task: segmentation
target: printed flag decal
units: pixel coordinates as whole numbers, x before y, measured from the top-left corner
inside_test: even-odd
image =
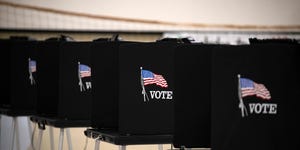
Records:
[[[167,82],[162,75],[159,75],[152,72],[148,70],[140,70],[142,71],[141,75],[142,73],[142,77],[143,79],[144,85],[155,84],[164,88],[167,88],[168,86]]]
[[[149,101],[149,98],[145,89],[145,85],[156,84],[158,86],[165,88],[169,87],[168,86],[167,82],[162,75],[160,75],[156,74],[151,71],[147,70],[144,70],[141,66],[140,68],[141,72],[140,83],[141,81],[142,93],[144,98],[144,102]]]
[[[31,58],[29,58],[28,61],[28,68],[29,74],[30,84],[33,85],[36,83],[34,78],[32,74],[33,73],[37,71],[36,64],[37,64],[35,60],[31,60]]]
[[[80,91],[83,92],[81,91],[86,91],[85,85],[83,83],[82,78],[89,77],[91,77],[91,68],[89,66],[82,64],[81,65],[79,61],[78,64],[78,75],[79,83]],[[85,83],[88,90],[89,89],[91,88],[91,82],[87,82]]]
[[[259,97],[265,100],[270,100],[271,98],[271,97],[270,93],[266,87],[262,84],[255,83],[255,82],[249,79],[245,78],[240,78],[241,94],[242,97],[245,97],[255,95],[258,97]]]
[[[36,61],[34,60],[30,60],[29,63],[29,68],[32,73],[35,72],[36,72]]]
[[[91,75],[91,68],[89,66],[81,64],[79,64],[80,77],[82,78],[86,77],[90,77]]]
[[[238,89],[239,103],[239,107],[241,110],[242,117],[247,116],[248,114],[247,110],[243,102],[243,97],[251,96],[255,96],[260,98],[264,100],[269,100],[271,99],[271,95],[268,89],[262,84],[257,83],[250,79],[246,78],[241,78],[241,77],[238,73]]]

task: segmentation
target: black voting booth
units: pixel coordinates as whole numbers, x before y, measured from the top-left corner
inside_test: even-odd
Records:
[[[118,99],[119,95],[118,90],[118,77],[119,73],[118,60],[118,56],[119,46],[122,42],[97,41],[96,41],[91,45],[92,53],[93,74],[92,79],[94,84],[93,85],[92,94],[93,92],[92,115],[92,127],[97,128],[104,128],[117,129],[118,125],[118,114],[119,110]]]
[[[37,115],[30,117],[31,120],[39,125],[39,130],[38,147],[40,150],[42,135],[46,125],[50,125],[50,144],[52,150],[53,148],[53,131],[52,127],[58,127],[60,130],[58,149],[60,150],[63,148],[64,130],[66,130],[68,145],[69,149],[72,149],[71,137],[69,128],[74,127],[89,127],[90,123],[92,95],[91,94],[92,82],[91,78],[92,74],[92,69],[90,57],[90,46],[91,42],[72,42],[66,39],[68,37],[62,37],[60,38],[52,38],[40,43],[39,46],[38,68],[40,68],[39,76],[39,80],[37,110]]]
[[[174,84],[173,69],[173,61],[174,49],[177,44],[173,42],[143,43],[121,42],[95,42],[92,47],[93,75],[93,102],[92,125],[96,130],[88,130],[84,133],[88,136],[92,136],[91,132],[107,137],[102,140],[116,144],[128,145],[129,144],[156,144],[171,143],[171,136],[173,129],[173,88]],[[158,77],[160,77],[161,85],[156,85],[154,79],[152,84],[144,84],[146,76],[152,75],[154,78],[154,74]],[[145,90],[145,100],[143,92]],[[143,76],[143,73],[147,74]],[[167,82],[167,88],[165,84]]]
[[[293,44],[276,44],[272,43],[266,44],[259,43],[242,46],[226,46],[214,49],[213,53],[212,74],[212,124],[212,132],[211,137],[213,150],[241,150],[250,150],[299,149],[299,141],[297,137],[299,134],[299,111],[298,107],[299,91],[299,45]]]
[[[173,107],[174,99],[173,95],[174,85],[174,60],[173,62],[174,54],[174,49],[178,44],[171,42],[161,42],[156,43],[129,45],[121,46],[119,56],[119,69],[120,73],[119,78],[119,130],[121,133],[140,134],[173,134]],[[152,81],[152,78],[158,78],[159,81]],[[151,80],[147,86],[149,75]],[[164,86],[165,81],[168,87]]]
[[[90,126],[91,100],[92,102],[91,87],[92,89],[91,73],[90,50],[90,42],[71,42],[50,40],[50,41],[41,42],[39,45],[39,49],[38,68],[40,68],[39,77],[38,99],[37,107],[38,105],[37,114],[38,115],[31,118],[33,121],[51,125],[57,127],[83,127]]]
[[[1,40],[0,42],[1,48],[5,54],[3,57],[7,57],[2,59],[3,71],[6,72],[6,77],[3,85],[7,96],[1,100],[1,113],[6,115],[13,116],[22,116],[31,115],[35,113],[36,106],[37,82],[36,83],[37,75],[36,61],[37,55],[37,41],[33,41],[26,38],[22,39],[11,38],[10,40]]]
[[[4,80],[2,85],[4,86],[3,97],[1,100],[0,115],[6,115],[12,118],[11,127],[12,131],[9,137],[11,141],[10,149],[14,149],[14,143],[15,137],[19,136],[16,128],[18,123],[18,117],[23,116],[27,116],[35,114],[36,110],[37,90],[37,72],[38,70],[36,66],[37,62],[37,41],[29,39],[28,37],[11,37],[10,39],[4,40],[0,40],[0,48],[4,53],[3,57],[1,60],[3,72]],[[29,118],[28,121],[29,124]]]
[[[3,72],[9,72],[6,74],[2,74],[6,77],[5,78],[3,85],[6,85],[7,87],[8,88],[4,88],[3,94],[4,93],[8,94],[2,98],[1,97],[0,106],[1,112],[2,114],[2,109],[7,108],[9,107],[10,101],[10,77],[10,61],[9,62],[6,61],[6,59],[1,59],[1,64],[3,64],[2,69]],[[10,56],[10,48],[11,42],[9,40],[1,39],[0,42],[0,49],[4,52],[4,56]],[[9,57],[9,61],[10,59]]]
[[[194,45],[187,44],[189,45],[181,45],[175,49],[175,86],[175,99],[176,97],[174,108],[174,126],[173,145],[178,148],[182,147],[191,148],[198,148],[211,147],[210,143],[211,121],[211,57],[212,49],[217,45],[192,44]]]

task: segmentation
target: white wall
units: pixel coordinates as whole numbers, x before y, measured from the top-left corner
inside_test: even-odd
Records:
[[[0,0],[2,1],[15,2],[15,3],[32,5],[64,10],[80,12],[93,14],[115,16],[122,17],[157,20],[177,22],[211,23],[216,24],[263,25],[300,25],[300,0],[83,0],[25,0]]]

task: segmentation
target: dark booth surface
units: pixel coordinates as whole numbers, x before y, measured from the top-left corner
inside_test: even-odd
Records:
[[[39,51],[38,64],[37,66],[39,70],[39,83],[38,92],[37,111],[37,115],[44,116],[55,116],[57,115],[58,103],[59,102],[58,95],[59,91],[58,87],[59,79],[59,75],[58,71],[59,65],[59,55],[61,42],[50,42],[46,41],[48,42],[40,42],[39,45]]]
[[[92,68],[90,60],[90,42],[62,42],[48,41],[40,44],[40,55],[39,60],[40,62],[38,66],[40,68],[39,77],[40,86],[39,87],[38,104],[39,108],[38,115],[47,117],[73,121],[76,120],[90,120],[91,106],[92,97],[91,93],[92,83],[91,78],[92,72]]]
[[[113,144],[120,145],[129,145],[148,144],[170,144],[172,141],[172,135],[122,135],[117,132],[113,130],[104,130],[88,129],[84,131],[84,133],[87,137],[100,140],[106,142]]]
[[[121,44],[125,44],[128,42],[119,42],[109,41],[111,42],[103,41],[94,41],[91,47],[92,51],[93,77],[92,75],[93,84],[92,95],[93,93],[92,114],[92,127],[99,128],[108,128],[117,130],[118,126],[118,114],[119,110],[118,101],[119,95],[118,91],[119,81],[118,77],[119,75],[119,67],[118,65],[119,59],[118,55],[119,51],[119,47]]]
[[[4,84],[6,92],[9,96],[5,96],[4,101],[1,107],[2,113],[7,115],[14,116],[18,116],[31,115],[35,113],[37,85],[36,81],[37,77],[36,63],[37,51],[36,47],[37,43],[36,41],[10,40],[1,41],[1,48],[3,45],[5,49],[0,48],[7,54],[5,54],[8,59],[4,59],[1,61],[5,60],[9,62],[3,62],[3,71],[7,72],[7,76],[10,76],[6,80],[7,84]]]
[[[175,102],[174,111],[174,131],[173,144],[177,149],[183,146],[189,148],[197,148],[210,147],[211,115],[211,59],[212,49],[217,46],[212,45],[196,44],[191,45],[183,45],[176,48],[175,53],[175,92],[174,97],[176,98]]]
[[[1,113],[4,108],[8,108],[10,104],[10,98],[11,100],[10,91],[10,86],[11,88],[10,81],[10,77],[11,79],[10,72],[10,56],[11,42],[8,40],[1,39],[0,42],[0,49],[2,50],[3,56],[8,57],[9,57],[9,62],[7,62],[7,59],[1,58],[2,70],[4,79],[2,84],[5,85],[5,88],[3,88],[5,95],[1,98],[0,105]],[[5,74],[4,73],[4,72],[9,72]]]
[[[141,134],[173,134],[173,123],[174,83],[174,48],[180,44],[172,42],[159,42],[157,43],[145,43],[126,45],[121,45],[119,53],[119,128],[120,133]]]
[[[52,126],[58,128],[63,128],[80,127],[89,127],[91,123],[90,124],[90,120],[77,120],[79,119],[74,120],[62,119],[55,117],[44,117],[33,115],[35,116],[31,116],[30,119],[31,121],[38,124],[40,129],[45,129],[45,125]]]
[[[298,100],[300,95],[299,90],[299,46],[295,45],[281,44],[258,44],[260,45],[237,46],[228,46],[213,50],[212,78],[212,149],[217,150],[254,150],[299,149],[299,139],[295,137],[299,136],[299,117]]]
[[[92,127],[99,128],[108,128],[116,130],[121,134],[150,134],[171,133],[173,127],[172,123],[173,117],[173,100],[172,96],[173,84],[173,49],[177,43],[143,43],[121,42],[96,42],[93,44],[92,53],[94,74],[93,79],[93,112]],[[140,67],[153,73],[153,74],[160,75],[165,79],[169,87],[163,87],[153,84],[143,86],[145,87],[149,99],[144,101],[142,92],[141,75],[141,71]],[[157,100],[155,97],[151,97],[150,91],[157,91]],[[163,92],[163,96],[159,94]]]

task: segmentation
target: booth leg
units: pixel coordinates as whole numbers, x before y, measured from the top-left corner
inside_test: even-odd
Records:
[[[95,142],[95,146],[94,150],[99,150],[100,146],[100,140],[96,139]]]
[[[33,142],[31,137],[34,136],[33,133],[32,127],[30,119],[30,117],[27,117],[28,129],[30,141],[30,143],[34,143]],[[33,147],[31,148],[34,149]],[[34,145],[30,145],[32,146]]]
[[[50,142],[50,149],[53,150],[54,150],[54,139],[53,132],[53,128],[51,125],[49,128],[49,132],[50,140],[49,138]]]
[[[43,134],[44,129],[43,131],[43,129],[39,129],[38,142],[38,147],[37,145],[38,149],[39,150],[41,150],[41,146]]]
[[[158,144],[158,150],[163,150],[163,145],[162,144]]]
[[[15,137],[14,137],[16,141],[16,146],[17,150],[20,150],[20,140],[19,137],[20,139],[19,135],[20,137],[18,124],[18,119],[19,118],[15,117]]]
[[[63,150],[63,146],[64,134],[64,128],[60,128],[60,134],[59,139],[58,150]]]
[[[126,150],[126,146],[124,145],[120,145],[119,148],[119,150]]]
[[[66,130],[66,133],[68,145],[69,150],[70,150],[74,149],[72,147],[72,142],[70,133],[70,129],[68,127]]]
[[[16,123],[16,117],[13,117],[12,120],[12,124],[11,137],[11,141],[10,139],[11,143],[10,146],[10,150],[14,150],[14,141],[15,137]]]
[[[2,121],[1,122],[2,118],[2,115],[0,113],[0,150],[1,148],[1,144],[2,140],[1,142],[2,137],[1,133],[2,123],[1,125]]]

